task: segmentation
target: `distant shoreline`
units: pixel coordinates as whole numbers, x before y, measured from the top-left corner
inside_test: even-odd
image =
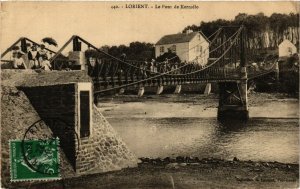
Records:
[[[135,95],[123,95],[107,97],[102,99],[99,104],[100,111],[108,118],[120,118],[124,117],[131,118],[166,118],[170,117],[195,118],[215,118],[217,115],[218,99],[218,95],[212,94],[208,96],[195,94],[180,95],[168,94],[161,95],[146,95],[142,97],[138,97]],[[250,118],[257,119],[299,119],[299,100],[295,98],[290,98],[284,94],[275,94],[261,93],[254,93],[249,95],[249,112]]]

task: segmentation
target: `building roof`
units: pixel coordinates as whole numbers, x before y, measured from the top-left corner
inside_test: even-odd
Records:
[[[286,45],[297,47],[289,40],[286,39],[282,41],[279,45],[279,46]]]
[[[206,41],[209,42],[209,41],[205,35],[201,32],[192,32],[188,34],[184,33],[175,34],[167,35],[163,36],[156,44],[157,45],[169,44],[182,43],[189,42],[199,33],[203,36]]]

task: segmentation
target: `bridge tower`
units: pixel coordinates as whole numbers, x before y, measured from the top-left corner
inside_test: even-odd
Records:
[[[234,82],[228,82],[224,81],[219,83],[219,95],[220,95],[219,99],[218,116],[218,120],[231,119],[248,120],[249,116],[248,104],[247,93],[247,62],[246,58],[245,33],[245,29],[243,26],[240,36],[240,79]]]
[[[75,64],[76,65],[80,66],[80,70],[85,70],[86,65],[86,61],[85,54],[81,49],[81,42],[80,42],[78,37],[76,35],[73,39],[73,51],[71,51],[69,52],[69,56],[68,56],[70,61],[73,61]]]

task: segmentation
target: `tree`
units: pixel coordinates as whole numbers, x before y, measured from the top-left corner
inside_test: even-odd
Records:
[[[54,38],[48,37],[46,37],[42,39],[43,44],[44,43],[48,43],[46,44],[52,45],[56,47],[58,46],[56,40],[52,39]]]
[[[201,30],[207,37],[214,33],[218,29],[222,26],[239,25],[243,25],[246,27],[247,35],[247,47],[253,47],[257,49],[263,49],[267,47],[277,47],[279,43],[284,39],[282,38],[289,36],[294,43],[297,43],[299,40],[299,14],[291,13],[289,15],[285,14],[274,13],[269,17],[265,16],[262,12],[255,15],[249,15],[245,13],[240,13],[235,16],[234,20],[230,20],[218,19],[213,21],[207,22],[200,21],[199,26],[195,25],[187,26],[183,29],[183,32],[188,29]],[[231,32],[228,28],[224,36],[228,37],[232,35],[232,30]],[[290,33],[289,27],[292,27],[292,33]]]

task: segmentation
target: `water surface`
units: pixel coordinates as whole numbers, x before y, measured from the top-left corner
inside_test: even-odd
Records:
[[[190,96],[180,96],[176,95],[162,96],[156,96],[151,100],[146,100],[139,102],[115,102],[103,103],[100,109],[111,124],[132,151],[139,157],[157,157],[196,156],[200,158],[209,157],[228,159],[236,157],[242,160],[265,161],[275,161],[289,163],[298,163],[299,151],[299,128],[298,124],[299,110],[299,103],[297,99],[283,98],[277,98],[270,94],[252,94],[249,99],[250,102],[249,109],[250,120],[246,123],[232,121],[225,123],[218,122],[216,118],[217,114],[218,98],[215,96],[210,97],[198,95]]]
[[[107,119],[123,139],[130,149],[139,157],[161,157],[192,156],[201,158],[210,157],[229,159],[236,157],[242,160],[265,161],[275,161],[289,163],[298,163],[299,147],[298,119],[251,119],[246,123],[220,123],[214,118],[187,118],[189,117],[179,118],[172,117],[170,118],[109,118]]]

